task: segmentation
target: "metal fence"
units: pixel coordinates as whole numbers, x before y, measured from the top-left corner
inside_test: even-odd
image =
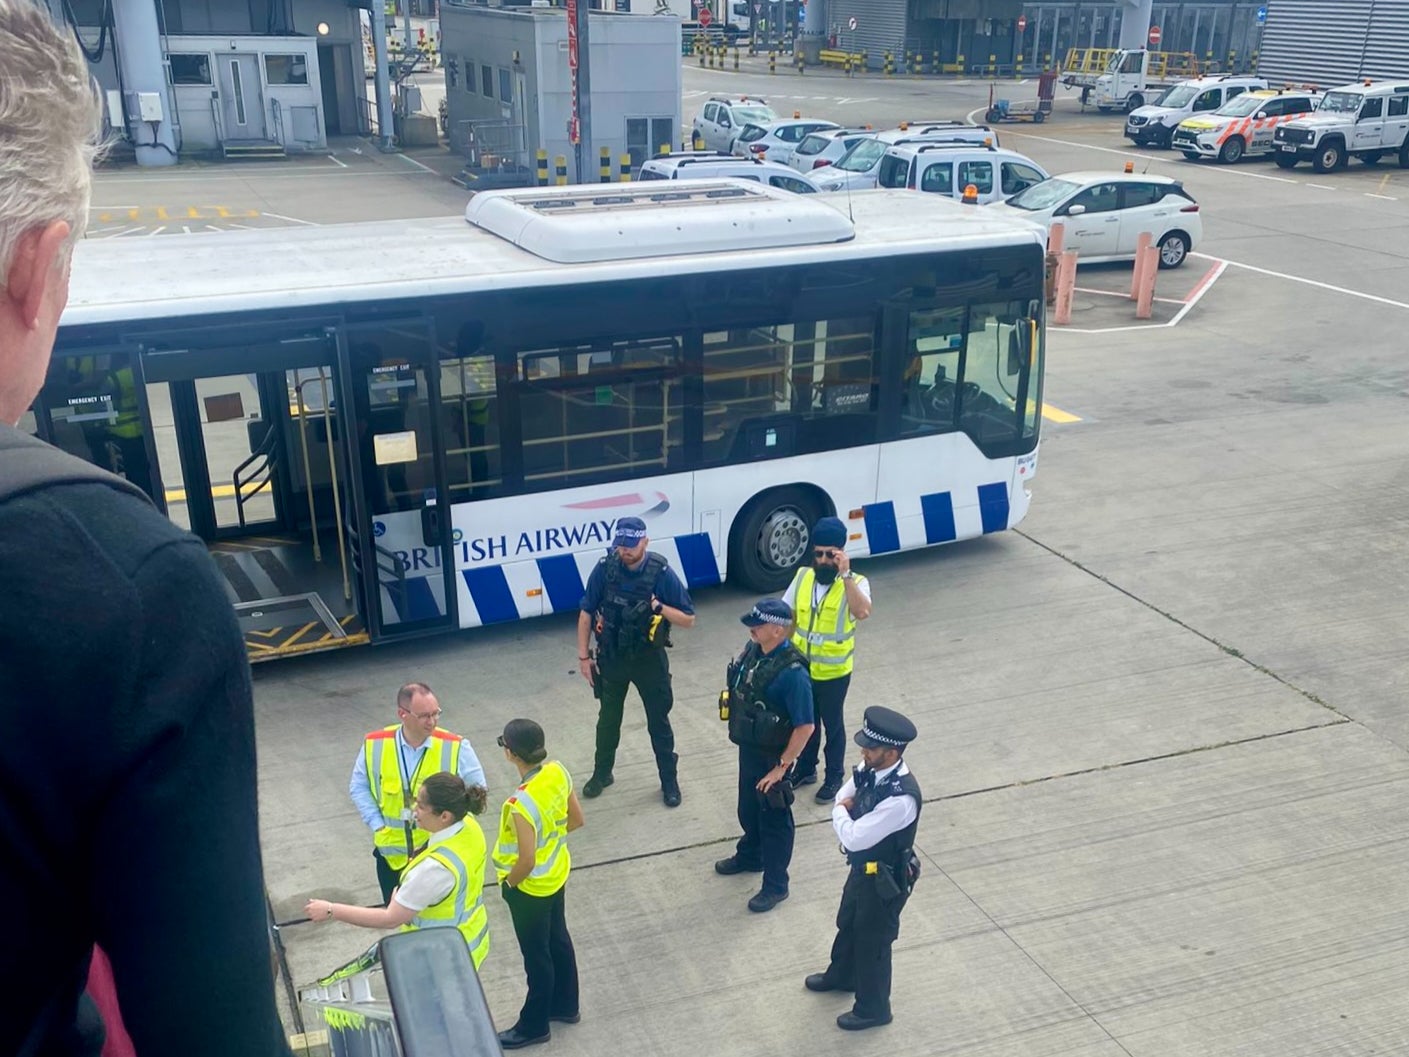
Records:
[[[512,123],[500,120],[460,120],[452,123],[448,131],[451,149],[465,157],[467,168],[489,171],[500,169],[528,169],[531,162],[526,142],[526,127],[520,123]]]

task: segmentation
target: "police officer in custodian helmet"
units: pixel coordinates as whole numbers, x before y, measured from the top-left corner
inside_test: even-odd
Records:
[[[891,947],[898,934],[899,917],[918,876],[919,862],[913,850],[922,800],[920,788],[901,755],[917,733],[908,718],[886,707],[866,708],[863,725],[853,738],[862,750],[863,763],[837,794],[831,819],[849,867],[837,917],[837,932],[827,970],[806,977],[805,986],[816,993],[837,990],[856,992],[853,1009],[837,1017],[839,1028],[859,1030],[891,1023]]]

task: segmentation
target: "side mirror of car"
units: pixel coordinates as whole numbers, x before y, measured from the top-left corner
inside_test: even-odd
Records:
[[[1061,211],[1063,215],[1075,217],[1083,215],[1087,211],[1085,206],[1081,204],[1072,204]]]
[[[728,128],[732,127],[731,121],[727,115],[721,115],[719,122],[720,126],[724,128]]]
[[[1269,115],[1264,111],[1258,111],[1255,115],[1255,119],[1264,119]]]

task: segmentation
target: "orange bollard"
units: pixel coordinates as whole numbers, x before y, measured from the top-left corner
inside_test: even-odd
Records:
[[[1063,251],[1064,245],[1064,237],[1065,229],[1063,223],[1058,222],[1052,224],[1049,230],[1048,249],[1048,253],[1060,255]]]
[[[1133,301],[1138,298],[1143,285],[1142,268],[1145,259],[1144,251],[1152,245],[1153,237],[1152,232],[1140,232],[1137,241],[1137,251],[1133,270],[1130,297]]]
[[[1067,324],[1071,323],[1078,253],[1074,250],[1067,250],[1061,256],[1057,278],[1057,292],[1054,322],[1058,324]]]
[[[1137,264],[1144,263],[1141,271],[1142,281],[1137,302],[1136,319],[1152,319],[1156,275],[1158,270],[1158,249],[1153,246],[1146,246],[1137,257]]]

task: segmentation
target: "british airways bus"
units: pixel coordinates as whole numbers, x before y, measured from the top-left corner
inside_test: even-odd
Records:
[[[239,615],[252,661],[576,610],[586,578],[625,514],[646,518],[652,541],[694,589],[730,578],[760,592],[779,590],[810,551],[809,526],[826,513],[848,523],[852,555],[874,555],[971,538],[1013,526],[1026,514],[1038,447],[1042,382],[1044,244],[1036,228],[932,197],[893,191],[799,197],[750,183],[723,180],[615,187],[588,186],[478,193],[463,217],[86,242],[76,251],[70,297],[47,382],[27,420],[36,435],[138,482],[172,519],[207,541]]]

